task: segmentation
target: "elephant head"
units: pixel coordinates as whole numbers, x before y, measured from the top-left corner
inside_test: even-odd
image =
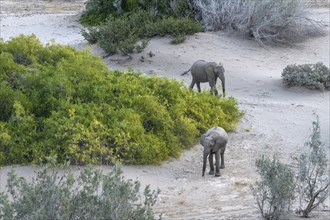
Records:
[[[214,62],[209,62],[208,64],[207,62],[206,68],[205,70],[208,75],[214,75],[215,77],[215,82],[217,77],[221,80],[222,86],[223,94],[225,94],[225,78],[224,74],[225,70],[222,64],[220,63],[218,64]]]

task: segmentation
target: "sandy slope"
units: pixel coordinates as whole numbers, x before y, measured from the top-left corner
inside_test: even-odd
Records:
[[[278,154],[283,161],[289,162],[290,155],[298,152],[310,135],[312,122],[315,118],[314,114],[319,115],[321,122],[322,139],[329,151],[330,136],[330,121],[329,117],[330,95],[329,91],[320,92],[301,88],[284,88],[281,81],[281,72],[286,65],[295,63],[299,64],[321,62],[329,66],[329,35],[312,39],[300,44],[296,47],[284,48],[261,48],[253,41],[244,39],[222,32],[209,32],[189,36],[183,44],[171,46],[169,38],[156,38],[151,40],[147,48],[140,54],[134,54],[130,60],[120,56],[113,56],[103,59],[110,69],[125,69],[129,67],[150,74],[155,73],[161,76],[173,78],[190,84],[191,75],[180,76],[195,60],[202,59],[222,62],[226,70],[226,84],[228,95],[233,96],[238,100],[240,108],[246,113],[236,131],[229,134],[230,138],[225,156],[226,166],[219,179],[212,176],[201,177],[202,159],[202,147],[198,145],[183,153],[179,159],[172,159],[159,166],[125,166],[123,169],[125,177],[140,180],[144,185],[149,184],[154,188],[160,188],[161,192],[155,211],[163,213],[163,219],[258,219],[258,211],[249,187],[257,178],[254,163],[255,159],[264,154],[269,155]],[[26,6],[19,0],[1,1],[0,37],[6,40],[21,33],[26,34],[35,33],[45,44],[53,38],[59,43],[72,45],[82,49],[88,45],[80,34],[80,26],[76,21],[83,5],[81,0],[62,3],[31,0]],[[329,9],[319,8],[312,11],[312,17],[329,23]],[[325,219],[329,214],[330,203],[313,214],[313,219]],[[23,176],[32,176],[34,167],[22,167],[17,170]],[[1,190],[5,187],[6,176],[9,166],[0,170]],[[93,46],[94,53],[103,56],[103,52],[97,46]],[[151,58],[147,54],[150,50],[156,55]],[[140,59],[141,55],[145,58],[143,63]],[[203,89],[209,89],[205,83]],[[110,169],[103,166],[104,171]]]

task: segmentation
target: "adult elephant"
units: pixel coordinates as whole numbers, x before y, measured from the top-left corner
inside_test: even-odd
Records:
[[[221,80],[223,93],[225,96],[225,78],[224,73],[225,71],[223,65],[220,63],[218,64],[214,62],[207,62],[203,60],[198,60],[192,65],[190,69],[182,74],[180,75],[184,75],[186,74],[190,71],[192,75],[192,81],[189,88],[193,89],[194,85],[197,84],[197,87],[199,92],[201,91],[200,84],[200,83],[209,82],[209,84],[211,88],[211,93],[215,92],[215,95],[218,95],[218,91],[216,87],[217,79],[218,78]]]
[[[201,137],[201,138],[200,142],[203,147],[204,145],[203,158],[203,167],[202,176],[204,176],[206,168],[207,156],[209,159],[210,170],[209,174],[214,175],[213,153],[215,156],[215,161],[216,159],[215,167],[216,167],[215,171],[215,176],[218,177],[220,176],[220,168],[222,169],[225,167],[224,162],[224,154],[228,140],[228,136],[226,132],[223,128],[216,126],[210,129],[204,134]],[[221,157],[221,166],[219,166],[220,164],[220,155]]]

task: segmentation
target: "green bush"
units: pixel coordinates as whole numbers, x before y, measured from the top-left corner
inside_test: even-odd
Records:
[[[35,36],[26,36],[22,35],[10,41],[1,43],[0,47],[7,57],[11,57],[15,50],[17,42],[21,42],[23,47],[39,47],[41,49],[22,53],[31,60],[31,64],[23,66],[19,63],[10,61],[10,69],[7,63],[0,63],[0,69],[5,70],[1,73],[0,104],[7,107],[1,109],[0,128],[1,132],[0,141],[0,164],[29,163],[39,163],[44,162],[48,156],[57,156],[59,163],[69,159],[73,164],[98,163],[108,164],[119,159],[127,164],[154,164],[173,157],[179,156],[182,150],[191,147],[202,133],[212,126],[218,125],[229,131],[235,128],[242,114],[238,109],[238,104],[234,98],[221,98],[213,96],[206,92],[200,93],[194,93],[183,84],[172,79],[162,78],[154,76],[150,77],[142,73],[135,73],[130,70],[124,72],[120,71],[109,71],[100,57],[93,57],[89,51],[78,51],[70,47],[53,44],[43,46],[36,40]],[[11,77],[13,69],[21,69],[16,73],[17,83],[13,83]],[[27,42],[30,38],[35,40]]]
[[[288,87],[296,86],[304,86],[310,89],[318,89],[322,90],[326,89],[330,90],[330,72],[328,67],[321,63],[317,63],[315,64],[311,64],[295,65],[297,64],[289,65],[283,69],[283,73],[282,71],[283,84]]]
[[[105,22],[95,27],[88,27],[84,30],[82,30],[82,34],[90,44],[99,43],[100,46],[106,53],[111,54],[119,53],[124,55],[135,52],[141,52],[147,45],[149,37],[171,35],[175,37],[174,43],[178,43],[183,42],[185,38],[183,36],[202,31],[201,27],[197,22],[187,18],[176,18],[172,17],[160,18],[155,18],[145,11],[140,10],[131,13],[127,13],[119,17],[109,16]]]
[[[97,27],[88,27],[87,30],[82,30],[82,34],[89,43],[99,43],[100,46],[106,53],[111,54],[119,53],[122,54],[127,54],[135,52],[139,52],[146,47],[148,41],[146,38],[145,31],[145,24],[151,22],[151,18],[146,12],[140,11],[132,14],[126,14],[122,16],[117,18],[110,16],[107,21]],[[138,43],[139,40],[142,43]]]
[[[155,219],[156,217],[152,209],[156,201],[159,191],[152,191],[148,185],[144,190],[143,195],[140,192],[140,185],[139,181],[125,180],[121,173],[121,169],[115,166],[107,175],[101,171],[90,167],[85,168],[80,172],[79,176],[75,176],[72,170],[68,168],[63,169],[47,165],[48,166],[37,172],[36,177],[29,181],[22,177],[17,176],[14,169],[9,172],[6,191],[0,193],[0,218],[3,219]]]
[[[115,3],[119,1],[113,0],[88,0],[86,3],[85,10],[82,15],[80,19],[80,22],[87,25],[95,25],[100,23],[106,19],[110,14],[113,14],[117,15],[121,13],[122,13],[121,6],[121,4],[117,4]]]
[[[256,164],[257,170],[262,180],[256,182],[254,186],[251,186],[252,191],[255,198],[257,202],[258,207],[261,214],[264,219],[273,220],[278,219],[282,213],[283,214],[289,210],[290,205],[293,198],[294,188],[294,172],[286,165],[282,163],[274,156],[272,160],[263,156],[261,158],[256,160]]]
[[[117,18],[126,13],[138,11],[145,11],[150,15],[157,18],[166,16],[177,17],[183,17],[191,15],[192,10],[193,6],[189,1],[183,0],[177,0],[175,1],[169,0],[112,0],[87,0],[85,10],[80,18],[80,22],[85,25],[96,25],[101,23],[107,19],[107,17],[111,15]]]
[[[175,36],[186,35],[191,35],[202,30],[201,26],[197,23],[186,17],[182,18],[167,17],[167,18],[160,19],[152,23],[149,23],[146,28],[147,33],[147,37],[160,36],[171,35]]]

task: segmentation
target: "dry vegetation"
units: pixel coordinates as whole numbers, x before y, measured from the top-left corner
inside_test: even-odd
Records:
[[[264,45],[265,42],[270,43],[279,43],[286,44],[301,41],[312,36],[317,36],[323,33],[322,24],[307,17],[307,10],[308,6],[305,2],[296,0],[280,1],[269,0],[257,1],[250,1],[240,0],[236,1],[216,0],[206,1],[196,0],[195,3],[201,14],[200,14],[202,23],[209,29],[214,30],[230,30],[239,33],[244,36],[254,38],[260,45]]]

